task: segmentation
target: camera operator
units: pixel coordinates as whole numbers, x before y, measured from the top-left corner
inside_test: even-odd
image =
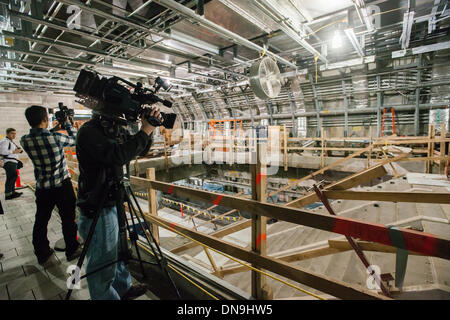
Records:
[[[70,147],[75,146],[75,132],[67,116],[63,124],[69,136],[60,133],[47,130],[49,123],[47,111],[43,106],[30,106],[24,113],[31,128],[29,134],[22,136],[20,142],[23,148],[30,158],[34,166],[34,173],[36,181],[36,205],[37,209],[33,231],[33,245],[39,264],[46,266],[53,264],[56,260],[53,255],[54,250],[50,248],[47,236],[47,227],[55,204],[62,221],[62,228],[66,249],[67,262],[76,259],[81,253],[81,247],[77,239],[77,226],[75,222],[75,197],[66,160],[64,156],[64,147]]]
[[[142,125],[140,131],[134,135],[127,134],[125,129],[113,119],[104,115],[94,113],[93,118],[81,126],[77,136],[77,157],[80,169],[78,200],[77,204],[80,208],[81,214],[78,222],[81,238],[86,239],[101,198],[100,194],[108,189],[108,194],[106,202],[100,210],[93,237],[86,254],[87,261],[86,268],[86,274],[118,260],[120,250],[119,237],[119,231],[116,202],[117,200],[109,188],[114,172],[120,180],[123,176],[123,166],[128,163],[138,155],[144,156],[151,147],[155,127],[149,124],[142,115]],[[133,299],[145,293],[147,286],[142,284],[131,285],[131,276],[124,262],[120,261],[98,271],[87,277],[89,292],[92,300],[126,300]],[[160,116],[159,110],[153,109],[145,109],[150,116]]]
[[[0,141],[0,156],[2,156],[4,162],[3,167],[6,173],[5,192],[5,200],[10,200],[19,197],[23,193],[15,191],[15,184],[18,177],[17,169],[20,169],[22,164],[18,158],[19,154],[24,151],[13,142],[16,136],[16,130],[13,128],[7,128],[6,131],[6,137]]]

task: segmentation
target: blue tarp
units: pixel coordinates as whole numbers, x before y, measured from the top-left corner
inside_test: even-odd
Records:
[[[203,189],[208,191],[219,192],[223,192],[224,190],[224,189],[223,185],[213,183],[203,182]]]

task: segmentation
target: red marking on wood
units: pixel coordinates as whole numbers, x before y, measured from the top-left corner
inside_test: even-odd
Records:
[[[181,217],[183,217],[183,207],[180,203],[181,211]]]
[[[168,190],[168,193],[171,194],[173,192],[174,186],[170,186]]]
[[[174,228],[176,225],[177,224],[173,223],[169,226],[170,230],[174,230]]]
[[[221,201],[223,197],[223,195],[221,195],[217,197],[213,202],[214,205],[219,205],[219,204]]]
[[[261,178],[264,176],[266,176],[266,174],[258,173],[257,177],[256,178],[256,185],[257,185],[261,182]]]
[[[367,241],[371,241],[388,245],[395,246],[392,241],[388,228],[382,225],[374,224],[363,223],[365,224],[347,222],[345,217],[340,217],[340,219],[335,221],[335,223],[331,231],[340,234]],[[426,233],[409,230],[406,232],[402,232],[402,234],[406,250],[424,254],[426,255],[443,257],[442,253],[449,244],[440,243],[439,240],[434,235]]]
[[[257,239],[256,241],[256,245],[257,249],[259,247],[262,240],[266,241],[266,234],[260,234]]]

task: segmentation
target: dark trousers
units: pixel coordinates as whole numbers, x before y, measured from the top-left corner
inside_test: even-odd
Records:
[[[3,166],[6,172],[5,193],[6,196],[13,194],[15,191],[15,184],[18,176],[17,175],[17,163],[12,161],[11,161],[4,163],[4,165]]]
[[[37,210],[35,218],[35,222],[33,230],[33,242],[34,250],[38,260],[45,260],[50,254],[49,241],[47,235],[47,229],[51,214],[56,204],[62,223],[62,228],[64,239],[66,246],[66,256],[71,254],[78,248],[79,244],[76,239],[77,235],[77,225],[75,222],[75,206],[76,200],[70,179],[63,180],[62,187],[47,189],[37,189],[35,193]]]

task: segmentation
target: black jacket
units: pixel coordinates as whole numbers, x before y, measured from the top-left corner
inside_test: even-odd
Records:
[[[108,132],[102,125],[98,118],[94,118],[83,124],[79,130],[77,135],[76,150],[80,173],[78,181],[78,194],[77,205],[82,209],[82,213],[88,216],[92,216],[99,203],[103,191],[108,188],[111,180],[113,171],[119,172],[119,178],[123,177],[123,166],[139,155],[144,156],[151,147],[153,139],[153,133],[149,137],[145,132],[140,131],[134,135],[128,135],[125,141],[121,141],[117,136],[117,131],[113,133]],[[110,207],[115,205],[115,198],[109,191],[107,200],[103,207]],[[125,133],[125,129],[120,126],[116,126],[115,129]]]

